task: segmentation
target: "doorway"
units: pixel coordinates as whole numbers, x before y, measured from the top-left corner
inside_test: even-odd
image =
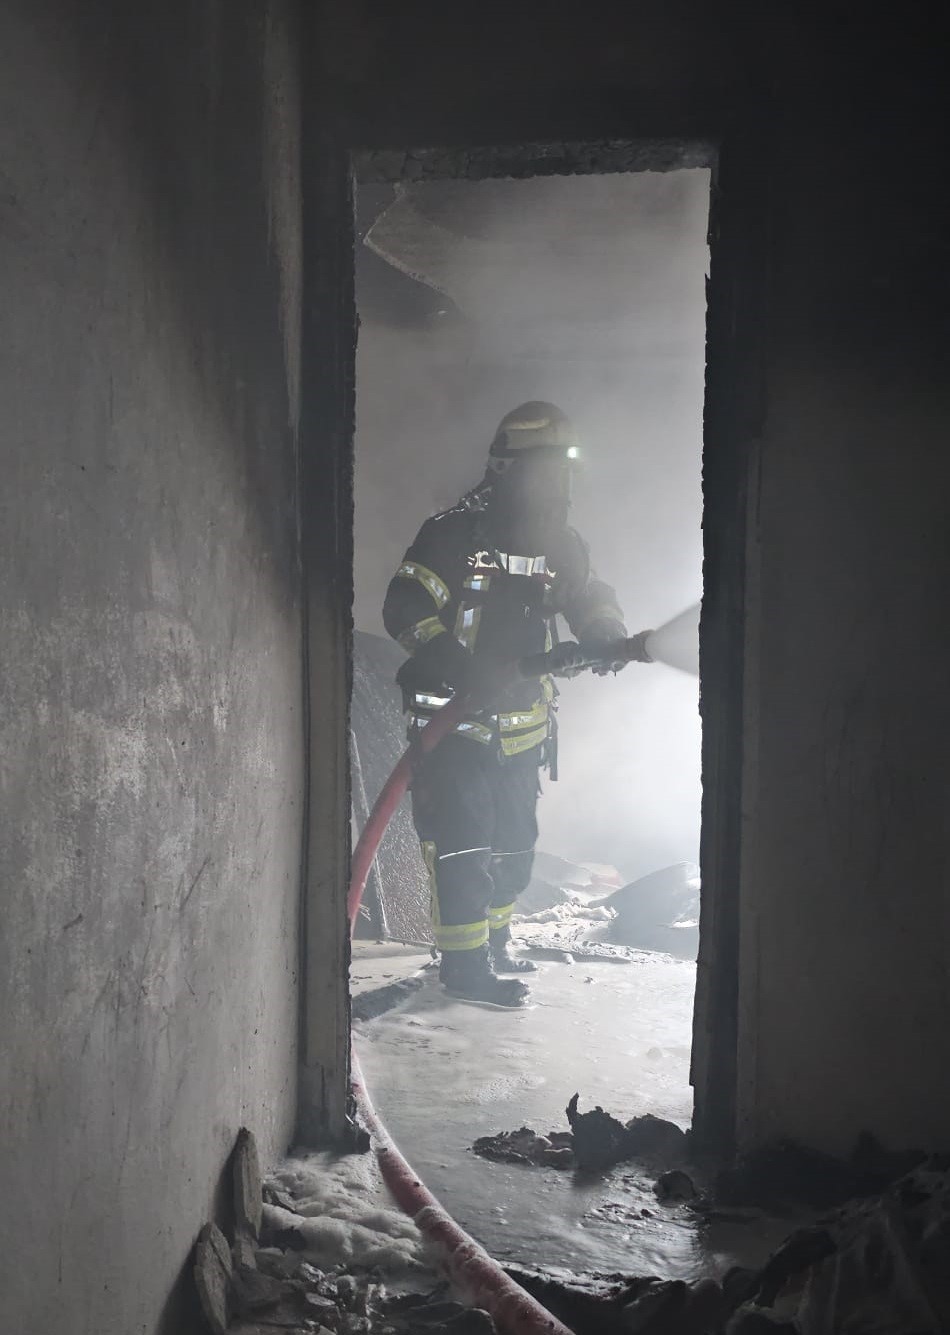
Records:
[[[497,420],[518,401],[553,398],[575,418],[583,442],[571,518],[589,544],[598,573],[615,586],[631,632],[663,623],[699,599],[701,584],[701,470],[709,170],[698,166],[679,172],[359,184],[356,201],[357,349],[354,692],[351,725],[354,825],[358,827],[403,743],[403,723],[392,677],[404,653],[383,631],[380,614],[386,586],[423,519],[450,506],[478,479]],[[537,1011],[517,1016],[517,1034],[485,1030],[483,1015],[440,1016],[437,988],[429,970],[428,881],[406,808],[397,815],[370,878],[352,972],[358,1032],[364,1017],[370,1083],[388,1082],[393,1133],[452,1210],[479,1212],[478,1173],[463,1187],[447,1144],[414,1144],[433,1111],[412,1098],[412,1087],[430,1092],[450,1066],[484,1116],[454,1122],[450,1136],[471,1132],[459,1155],[493,1119],[561,1113],[577,1083],[625,1118],[648,1110],[689,1125],[689,1048],[698,916],[700,738],[696,679],[665,666],[633,664],[617,677],[582,677],[564,684],[559,705],[559,782],[544,774],[536,871],[520,905],[515,935],[541,962]],[[414,972],[424,985],[378,1023],[369,998]],[[609,1211],[583,1224],[602,1258],[619,1219]],[[498,1225],[499,1189],[495,1182],[482,1203]]]

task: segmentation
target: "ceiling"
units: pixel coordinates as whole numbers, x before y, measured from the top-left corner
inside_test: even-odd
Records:
[[[507,358],[624,357],[649,349],[679,355],[688,314],[695,307],[695,273],[706,261],[702,223],[708,207],[708,173],[703,170],[630,175],[532,178],[521,181],[428,182],[361,193],[359,274],[361,316],[439,337],[454,329],[470,342],[486,343]]]

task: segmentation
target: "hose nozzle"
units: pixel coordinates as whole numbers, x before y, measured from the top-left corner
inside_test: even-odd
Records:
[[[623,657],[624,661],[631,662],[651,663],[655,662],[648,649],[650,639],[655,632],[651,629],[642,631],[622,642],[619,647],[622,651],[622,655],[618,654],[618,657]]]

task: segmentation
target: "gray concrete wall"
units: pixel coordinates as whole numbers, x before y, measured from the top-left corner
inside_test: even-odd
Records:
[[[158,6],[13,2],[0,14],[0,343],[2,474],[0,501],[0,874],[0,1122],[3,1126],[0,1229],[0,1329],[22,1335],[130,1335],[190,1329],[191,1313],[173,1290],[199,1226],[213,1212],[218,1180],[240,1125],[252,1127],[270,1161],[292,1136],[296,1091],[298,903],[302,836],[303,765],[301,605],[295,496],[300,244],[293,3],[173,2]]]
[[[767,410],[750,507],[744,810],[739,986],[739,1134],[744,1144],[783,1134],[840,1154],[865,1127],[889,1145],[950,1149],[950,861],[947,844],[948,780],[947,606],[950,395],[945,364],[950,296],[939,240],[950,216],[929,164],[936,124],[901,97],[874,107],[871,98],[854,113],[828,107],[781,126],[780,171],[770,171],[772,253]]]

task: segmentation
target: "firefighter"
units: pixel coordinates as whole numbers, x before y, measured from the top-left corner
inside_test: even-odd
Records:
[[[568,524],[572,466],[580,448],[571,420],[551,403],[530,402],[507,414],[495,432],[484,480],[452,508],[425,521],[389,585],[383,612],[387,632],[411,655],[397,676],[409,718],[410,740],[456,692],[470,697],[472,712],[416,767],[412,789],[413,815],[430,882],[433,931],[440,954],[440,980],[447,991],[462,998],[504,1006],[521,1005],[529,990],[517,975],[532,972],[536,966],[513,952],[509,925],[517,897],[529,882],[537,833],[536,809],[542,766],[556,779],[555,687],[551,678],[512,681],[502,670],[514,661],[552,648],[559,613],[585,651],[593,656],[627,635],[614,591],[592,574],[587,545]],[[605,673],[624,666],[608,657],[596,670]]]

